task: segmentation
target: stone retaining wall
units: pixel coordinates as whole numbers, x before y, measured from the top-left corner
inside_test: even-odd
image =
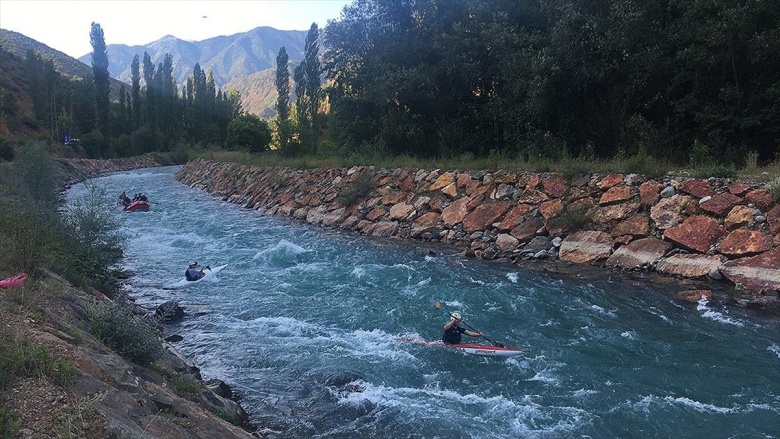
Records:
[[[177,172],[176,179],[191,187],[207,191],[228,201],[269,214],[294,217],[315,225],[344,228],[361,234],[439,242],[463,248],[463,254],[489,260],[503,258],[516,263],[531,259],[549,259],[604,266],[620,270],[652,271],[685,279],[710,278],[734,284],[734,295],[758,307],[778,309],[780,285],[780,206],[773,201],[767,185],[720,179],[671,178],[647,179],[637,175],[582,175],[568,178],[552,173],[537,174],[502,171],[378,170],[371,167],[303,170],[252,166],[196,160],[190,162]],[[708,292],[679,295],[694,301]]]

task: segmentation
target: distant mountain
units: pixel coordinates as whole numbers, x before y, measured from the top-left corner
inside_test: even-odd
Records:
[[[84,62],[77,60],[38,41],[16,32],[4,29],[0,29],[0,47],[18,57],[24,60],[28,50],[32,50],[39,55],[42,59],[51,60],[56,70],[63,75],[70,78],[85,78],[92,75],[91,56],[87,56]],[[125,84],[126,90],[131,89],[128,85],[112,77],[110,87],[110,94],[113,99],[118,99],[120,87]]]
[[[276,60],[280,47],[285,47],[291,62],[302,60],[307,31],[282,31],[267,27],[259,27],[247,32],[226,36],[221,36],[199,41],[187,41],[171,36],[166,36],[154,42],[138,46],[129,46],[121,44],[107,44],[107,52],[109,60],[109,72],[111,76],[127,83],[131,83],[131,65],[134,55],[138,55],[142,67],[144,52],[148,53],[155,66],[161,63],[166,52],[173,56],[174,77],[181,91],[197,62],[204,71],[212,71],[216,87],[224,90],[233,89],[253,102],[243,104],[246,110],[263,117],[264,108],[257,108],[258,97],[253,93],[247,92],[247,88],[257,83],[255,75],[268,69],[275,68]],[[91,53],[78,58],[83,62],[91,62]],[[266,87],[262,88],[261,94],[266,94]]]
[[[117,100],[119,87],[124,84],[129,91],[132,82],[130,69],[134,55],[138,54],[143,78],[142,64],[144,52],[148,53],[155,66],[161,63],[166,53],[172,55],[174,67],[174,76],[181,91],[197,62],[205,72],[212,71],[216,87],[224,91],[232,90],[238,92],[241,98],[243,110],[268,120],[276,115],[274,107],[277,95],[274,81],[276,58],[280,47],[285,47],[289,57],[291,77],[293,68],[302,58],[307,31],[282,31],[267,27],[259,27],[247,32],[212,38],[201,41],[185,41],[172,36],[167,36],[146,45],[134,46],[119,44],[106,45],[109,62],[109,73],[112,78],[111,97]],[[92,75],[91,53],[76,59],[16,32],[0,29],[0,46],[17,56],[24,58],[28,49],[32,49],[46,59],[51,59],[58,71],[68,77],[84,77]]]

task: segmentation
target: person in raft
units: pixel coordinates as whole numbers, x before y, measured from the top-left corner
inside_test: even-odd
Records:
[[[462,318],[459,312],[454,312],[450,314],[452,319],[448,323],[444,325],[444,332],[442,337],[442,341],[447,344],[461,344],[461,334],[465,334],[472,337],[480,337],[484,335],[480,332],[471,331],[459,326],[462,320]]]
[[[201,268],[197,267],[199,266],[198,262],[191,262],[188,267],[185,271],[185,277],[187,281],[195,281],[200,279],[205,276],[204,270],[210,270],[210,266],[206,266]]]

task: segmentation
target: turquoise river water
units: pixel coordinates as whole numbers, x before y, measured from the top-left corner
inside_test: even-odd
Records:
[[[199,366],[205,379],[220,378],[242,395],[241,403],[267,438],[780,438],[780,324],[704,304],[686,304],[674,301],[664,285],[557,278],[548,274],[464,259],[453,249],[430,254],[384,241],[312,226],[286,218],[269,216],[228,203],[174,181],[175,166],[115,174],[90,180],[85,184],[103,186],[109,194],[145,192],[152,203],[149,212],[126,213],[114,208],[127,238],[125,267],[132,272],[127,291],[150,311],[164,301],[177,300],[189,313],[183,322],[166,327],[166,335],[182,335],[175,347]],[[448,317],[445,310],[462,312],[466,323],[508,346],[529,348],[527,355],[504,359],[467,355],[443,348],[396,341],[400,338],[437,340]],[[215,276],[174,289],[190,259],[213,266],[229,265]],[[69,200],[84,193],[85,183],[68,190]],[[445,305],[439,310],[431,304],[437,299]]]

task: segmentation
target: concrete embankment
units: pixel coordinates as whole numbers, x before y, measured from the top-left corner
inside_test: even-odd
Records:
[[[685,289],[689,281],[707,279],[728,291],[735,304],[780,313],[780,205],[774,202],[767,185],[723,179],[672,178],[648,179],[634,174],[580,175],[569,178],[556,174],[539,174],[508,172],[378,169],[367,167],[303,170],[252,166],[196,160],[186,164],[175,176],[179,181],[245,207],[269,214],[293,217],[318,226],[338,227],[362,234],[448,244],[461,248],[464,255],[490,260],[504,259],[519,264],[529,260],[558,261],[599,266],[610,270],[655,273],[681,280],[679,299],[693,301],[711,297],[712,291],[699,287]]]

